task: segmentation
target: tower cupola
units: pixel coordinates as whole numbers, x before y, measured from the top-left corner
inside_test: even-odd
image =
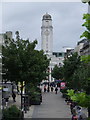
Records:
[[[52,20],[51,15],[50,16],[47,12],[44,16],[43,14],[43,19],[41,20]]]

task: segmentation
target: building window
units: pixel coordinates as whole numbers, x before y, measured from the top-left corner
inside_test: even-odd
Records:
[[[59,53],[59,56],[62,56],[62,53]]]

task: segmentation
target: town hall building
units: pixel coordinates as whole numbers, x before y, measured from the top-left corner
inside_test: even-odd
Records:
[[[47,56],[47,58],[48,58],[52,59],[50,60],[49,71],[49,81],[53,81],[54,79],[53,77],[52,79],[51,73],[55,65],[60,66],[60,67],[63,66],[63,62],[65,54],[64,52],[54,52],[53,49],[53,32],[52,19],[51,14],[50,16],[47,12],[44,16],[43,14],[42,20],[41,33],[41,48]]]

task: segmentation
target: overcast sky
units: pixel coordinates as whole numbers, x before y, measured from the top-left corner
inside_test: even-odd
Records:
[[[47,12],[52,16],[53,34],[53,51],[62,51],[62,47],[65,46],[67,46],[73,48],[75,47],[77,42],[80,40],[80,36],[85,29],[86,28],[82,27],[82,22],[83,24],[84,20],[82,20],[83,13],[87,13],[88,9],[87,4],[84,4],[80,2],[60,2],[56,3],[50,2],[33,2],[11,2],[13,3],[8,2],[4,3],[2,3],[2,32],[11,31],[13,32],[13,35],[17,29],[20,33],[21,38],[25,39],[29,38],[32,41],[36,39],[38,40],[38,42],[37,49],[41,49],[41,30],[42,20],[42,16]]]

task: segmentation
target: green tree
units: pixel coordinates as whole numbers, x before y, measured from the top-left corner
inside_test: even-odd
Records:
[[[46,75],[45,72],[49,64],[49,60],[47,59],[46,54],[45,56],[43,51],[41,51],[35,50],[35,49],[37,42],[37,41],[32,42],[32,43],[28,40],[24,40],[20,39],[18,30],[16,33],[16,40],[12,39],[13,40],[9,41],[9,42],[8,46],[7,44],[3,45],[2,49],[3,59],[2,58],[3,65],[3,69],[6,74],[5,77],[7,78],[4,80],[8,81],[8,80],[12,81],[16,81],[16,82],[20,81],[20,82],[24,81],[29,82],[33,82],[34,84],[40,82],[45,76]]]
[[[88,91],[86,90],[88,86],[87,87],[88,83],[88,78],[90,75],[89,76],[89,71],[90,71],[86,64],[87,63],[83,63],[83,61],[78,67],[73,74],[72,80],[74,85],[74,88],[80,91],[81,91],[82,88],[84,91]]]
[[[35,49],[37,42],[36,40],[33,42],[32,43],[28,40],[24,40],[20,38],[19,33],[17,30],[16,35],[16,40],[12,39],[8,41],[10,42],[5,43],[2,47],[2,56],[3,54],[2,61],[3,65],[2,69],[3,73],[6,73],[3,76],[3,80],[6,81],[11,81],[11,82],[15,81],[16,83],[20,82],[21,84],[21,99],[22,97],[22,90],[24,86],[23,85],[23,80],[25,83],[25,87],[29,84],[27,83],[31,83],[35,86],[37,86],[38,83],[42,81],[41,80],[45,78],[46,74],[46,70],[49,64],[49,59],[47,59],[46,54],[45,56],[43,51],[41,51],[35,50]]]
[[[3,110],[2,113],[3,113],[2,120],[21,120],[22,118],[22,114],[21,110],[20,110],[14,105],[12,105],[12,106]]]
[[[65,60],[64,61],[63,70],[64,74],[64,78],[67,83],[67,85],[69,88],[73,88],[74,90],[75,86],[75,81],[73,80],[73,76],[74,72],[78,69],[78,67],[81,63],[80,58],[77,53],[73,53],[75,54],[71,54],[73,55],[69,57]]]
[[[72,76],[70,80],[69,78],[71,85],[72,83],[72,89],[76,89],[80,91],[81,91],[81,88],[84,92],[75,93],[75,91],[73,90],[68,90],[68,94],[71,98],[72,100],[78,102],[78,104],[82,106],[83,107],[87,107],[88,109],[88,115],[90,118],[90,55],[84,55],[86,56],[81,56],[80,59],[81,59],[81,63],[77,65],[75,65],[75,69],[76,67],[78,68],[73,70],[72,68],[72,72],[70,72],[64,77],[68,79],[68,75],[71,75]],[[81,38],[83,37],[87,39],[89,43],[90,41],[90,14],[86,13],[88,14],[84,14],[83,17],[84,21],[85,20],[84,24],[82,26],[86,27],[86,31],[84,32],[83,33],[80,37]],[[71,68],[67,69],[70,70],[70,69]],[[74,87],[73,85],[74,83]]]
[[[76,102],[81,106],[87,108],[88,108],[88,117],[90,117],[90,95],[88,95],[84,92],[75,92],[75,91],[71,89],[72,90],[67,90],[68,94],[67,92],[68,97],[69,95],[71,99],[72,100]]]
[[[56,64],[54,68],[52,71],[52,77],[58,80],[61,79],[63,79],[63,67],[58,67]]]
[[[70,82],[72,85],[72,89],[75,89],[68,92],[70,93],[67,95],[70,95],[71,99],[77,102],[79,102],[77,103],[83,107],[87,107],[88,109],[88,115],[90,118],[90,62],[85,58],[86,59],[81,59],[80,65],[79,63],[77,69],[76,68],[72,75],[72,80]],[[74,90],[81,91],[83,90],[85,92],[75,93],[74,94]]]

